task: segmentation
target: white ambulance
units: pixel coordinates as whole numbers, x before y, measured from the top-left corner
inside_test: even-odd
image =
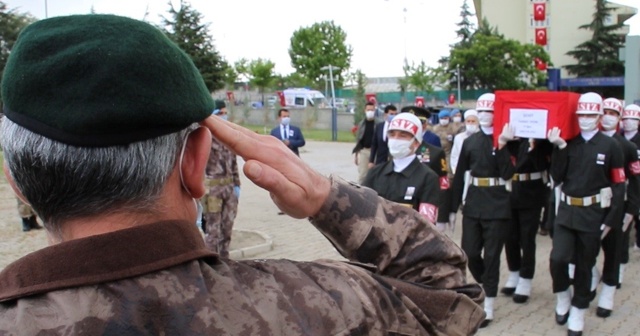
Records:
[[[284,96],[286,107],[302,108],[309,107],[325,108],[330,107],[330,104],[324,95],[320,91],[303,88],[290,88],[282,91]]]

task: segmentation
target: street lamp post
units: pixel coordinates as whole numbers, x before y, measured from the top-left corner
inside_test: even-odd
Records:
[[[457,78],[457,82],[458,100],[458,105],[461,106],[461,85],[460,70],[460,66],[458,63],[456,67]]]
[[[329,70],[329,77],[332,95],[331,105],[332,109],[332,141],[337,141],[337,109],[335,105],[335,92],[333,75],[333,71],[340,68],[330,65],[321,68],[321,70]]]

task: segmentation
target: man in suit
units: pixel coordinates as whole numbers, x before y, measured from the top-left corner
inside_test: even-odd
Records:
[[[283,143],[289,147],[295,154],[299,156],[299,152],[298,148],[305,146],[305,140],[301,131],[297,126],[290,125],[290,112],[286,109],[283,108],[278,111],[278,118],[280,125],[272,129],[270,134],[275,137],[283,141]]]
[[[384,122],[375,125],[374,136],[371,147],[371,153],[369,159],[369,168],[372,168],[376,165],[387,162],[389,158],[389,151],[387,141],[387,133],[389,124],[391,121],[398,113],[396,106],[389,104],[384,109]]]

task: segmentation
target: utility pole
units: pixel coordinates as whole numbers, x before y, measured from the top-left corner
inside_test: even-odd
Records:
[[[461,85],[460,70],[460,66],[458,63],[456,67],[457,71],[457,84],[458,98],[458,105],[461,106]]]
[[[332,95],[331,105],[332,109],[332,141],[337,141],[337,109],[335,105],[335,100],[336,100],[333,74],[333,70],[337,70],[340,68],[330,65],[321,68],[321,70],[329,70],[329,77]]]

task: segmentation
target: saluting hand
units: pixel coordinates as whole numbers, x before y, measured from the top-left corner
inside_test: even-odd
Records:
[[[331,183],[328,178],[315,171],[305,163],[279,140],[272,136],[257,134],[245,128],[218,118],[208,117],[201,124],[209,129],[215,137],[234,152],[245,160],[243,170],[246,176],[257,185],[270,192],[271,197],[280,210],[295,218],[303,218],[315,215],[319,210],[329,195],[331,187]]]

